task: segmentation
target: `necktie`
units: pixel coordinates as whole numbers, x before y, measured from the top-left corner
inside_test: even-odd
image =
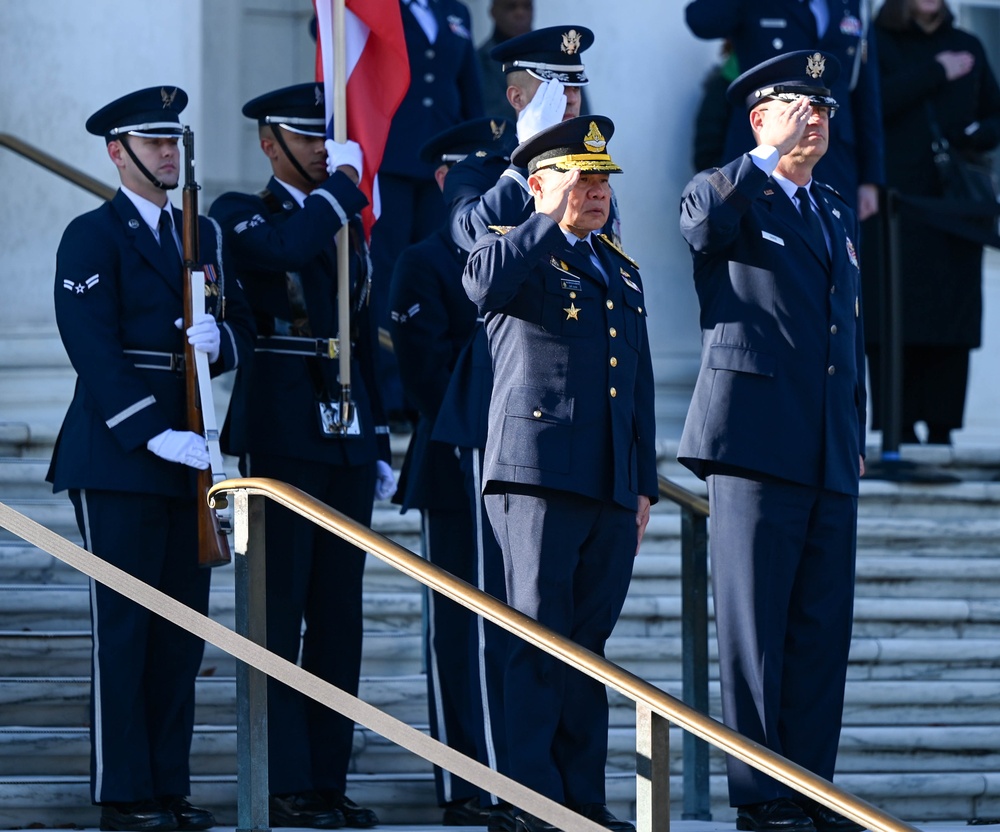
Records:
[[[608,280],[607,275],[588,238],[584,238],[577,240],[574,244],[574,249],[594,266],[602,276],[607,285]]]
[[[826,0],[809,0],[809,7],[812,12],[816,22],[817,34],[821,40],[824,36],[829,24],[830,12]]]
[[[799,187],[796,191],[796,196],[801,214],[807,228],[808,235],[819,251],[828,252],[826,241],[819,218],[812,206],[808,191],[805,187]]]
[[[438,25],[437,20],[428,5],[428,0],[410,0],[407,4],[411,12],[423,30],[428,40],[431,44],[435,43],[438,30]]]
[[[164,255],[164,260],[169,273],[180,275],[183,265],[173,234],[173,227],[169,216],[166,210],[161,210],[159,225],[159,240],[161,249]]]

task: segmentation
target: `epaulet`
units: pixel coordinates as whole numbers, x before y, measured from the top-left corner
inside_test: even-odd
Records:
[[[832,186],[828,184],[814,180],[814,184],[838,197],[842,201],[846,202],[845,198]]]
[[[497,234],[502,236],[505,235],[516,226],[508,226],[492,225],[488,226],[488,230],[494,231]]]
[[[597,235],[602,242],[617,253],[632,265],[636,269],[640,268],[637,262],[626,254],[620,247],[605,234],[603,233]]]

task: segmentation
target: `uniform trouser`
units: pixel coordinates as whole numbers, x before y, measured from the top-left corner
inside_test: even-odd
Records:
[[[358,692],[362,649],[362,583],[366,553],[269,500],[265,509],[267,649],[299,664],[306,670],[355,696]],[[336,789],[344,793],[353,739],[353,721],[271,679],[268,686],[269,790],[273,794],[299,793],[316,789]],[[366,526],[371,523],[376,465],[338,466],[264,454],[251,455],[249,474],[286,481]]]
[[[190,793],[189,758],[194,719],[194,682],[203,656],[204,642],[100,583],[91,580],[92,658],[91,712],[91,797],[94,802],[129,802]],[[204,615],[208,609],[210,570],[198,568],[196,504],[194,499],[96,490],[69,491],[86,549]]]
[[[710,545],[715,615],[718,635],[723,714],[726,724],[753,740],[825,778],[833,778],[842,719],[845,681],[852,626],[856,543],[857,497],[777,480],[720,474],[707,477],[710,504]],[[737,806],[796,795],[794,791],[744,763],[728,757],[730,803]]]
[[[472,642],[472,659],[469,665],[475,677],[473,687],[481,699],[482,730],[476,733],[479,761],[495,770],[505,772],[507,763],[507,741],[503,699],[504,677],[510,636],[507,631],[481,617],[477,617]],[[474,538],[474,583],[481,590],[503,601],[507,599],[502,552],[486,513],[482,491],[483,448],[462,448],[461,464],[470,511]],[[480,790],[480,800],[483,806],[497,802],[497,797]]]
[[[635,511],[565,492],[537,488],[532,494],[516,493],[486,494],[485,504],[503,554],[509,605],[601,656],[626,598],[637,544]],[[608,701],[604,685],[568,667],[563,662],[513,637],[510,642],[504,690],[509,775],[549,798],[574,808],[586,803],[605,803],[605,771],[608,743]]]

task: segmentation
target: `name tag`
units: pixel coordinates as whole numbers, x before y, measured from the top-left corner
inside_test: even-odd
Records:
[[[580,291],[582,288],[582,280],[570,278],[566,278],[562,278],[561,283],[561,287],[563,290],[574,291]]]
[[[785,244],[783,239],[766,231],[762,231],[762,237],[767,240],[782,246],[786,245]]]
[[[787,22],[785,19],[769,18],[762,18],[759,22],[760,28],[787,28]]]

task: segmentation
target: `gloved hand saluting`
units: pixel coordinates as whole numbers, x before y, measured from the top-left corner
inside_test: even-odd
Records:
[[[210,365],[218,360],[220,348],[220,335],[218,326],[214,317],[207,312],[196,316],[192,325],[186,331],[188,342],[197,350],[207,354]],[[174,325],[179,329],[183,327],[183,318],[175,320]]]
[[[204,437],[190,431],[179,431],[168,429],[147,441],[147,448],[154,454],[168,461],[186,465],[198,469],[207,469],[210,464],[210,458]]]
[[[559,123],[563,120],[567,105],[567,100],[562,83],[554,79],[543,82],[537,89],[533,97],[526,107],[518,113],[516,130],[519,143],[523,143],[542,130]]]
[[[382,460],[376,461],[376,469],[375,500],[386,500],[392,497],[396,491],[396,482],[391,468],[389,464]]]

